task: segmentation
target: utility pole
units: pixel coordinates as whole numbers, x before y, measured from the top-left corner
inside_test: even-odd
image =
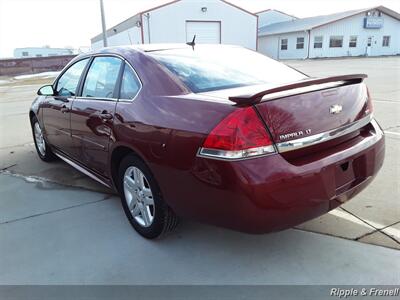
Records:
[[[106,31],[106,25],[105,20],[104,9],[103,0],[100,0],[101,17],[102,27],[103,45],[105,47],[109,46],[108,45]]]

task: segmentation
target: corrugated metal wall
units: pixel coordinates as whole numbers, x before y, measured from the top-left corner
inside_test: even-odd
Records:
[[[363,25],[364,23],[365,14],[358,15],[316,28],[311,31],[310,42],[310,49],[309,58],[328,57],[360,56],[366,55],[368,38],[371,37],[372,44],[369,53],[370,56],[391,55],[396,55],[400,54],[400,21],[393,18],[387,15],[382,14],[384,21],[383,27],[379,29],[365,29]],[[308,32],[296,32],[269,36],[259,37],[259,52],[276,59],[303,59],[308,57]],[[341,48],[331,48],[329,44],[331,36],[343,36],[343,44]],[[296,41],[297,37],[305,37],[305,43],[304,49],[296,49]],[[322,36],[323,40],[322,48],[314,48],[314,40],[316,36]],[[349,41],[351,36],[357,36],[357,47],[349,47]],[[383,36],[390,36],[390,43],[389,47],[382,47]],[[280,43],[282,39],[288,39],[288,50],[281,50]]]
[[[221,1],[209,0],[195,1],[187,0],[183,0],[173,4],[162,7],[149,12],[149,18],[143,15],[143,23],[144,43],[160,43],[185,43],[187,40],[186,21],[216,21],[221,22],[221,31],[220,35],[222,44],[231,44],[240,45],[255,50],[257,43],[257,16],[248,13],[240,9]],[[204,13],[201,8],[207,8]]]
[[[307,58],[308,50],[308,32],[295,32],[286,34],[260,37],[259,42],[259,52],[260,52],[272,58],[277,59],[303,59]],[[297,38],[304,38],[304,49],[296,49],[297,42]],[[287,49],[285,50],[281,48],[282,39],[287,39]]]
[[[143,30],[143,39],[145,44],[150,43],[187,43],[187,22],[220,22],[220,39],[221,43],[239,45],[255,50],[257,47],[257,21],[258,17],[239,8],[222,1],[208,0],[197,1],[189,0],[182,0],[149,11],[142,15],[141,23],[141,28],[137,27],[134,22],[129,21],[123,22],[124,28],[120,30],[118,25],[111,28],[119,32],[110,34],[108,40],[109,46],[136,44],[142,43],[141,38],[141,29]],[[102,40],[92,39],[92,49],[96,50],[103,47]],[[125,28],[127,23],[129,26]],[[190,35],[194,34],[190,31]]]
[[[311,37],[311,44],[313,41],[315,36],[323,36],[323,49],[313,49],[313,43],[310,49],[310,57],[314,58],[319,57],[355,56],[365,55],[367,46],[368,37],[372,38],[371,56],[390,55],[400,54],[400,21],[397,20],[389,16],[382,14],[384,22],[382,29],[367,29],[363,28],[365,14],[359,14],[359,15],[332,23],[312,30]],[[343,36],[343,48],[330,48],[329,45],[330,36]],[[382,40],[385,35],[391,36],[390,47],[382,47]],[[349,47],[350,36],[357,36],[357,47],[353,48]]]

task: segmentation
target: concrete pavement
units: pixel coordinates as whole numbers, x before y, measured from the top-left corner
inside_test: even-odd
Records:
[[[3,172],[0,176],[0,270],[0,284],[202,284],[329,284],[346,285],[369,284],[400,284],[400,252],[396,250],[293,229],[268,235],[249,235],[184,221],[175,232],[161,240],[151,241],[142,238],[134,232],[124,215],[118,198],[109,195],[36,180],[30,177],[16,176]]]

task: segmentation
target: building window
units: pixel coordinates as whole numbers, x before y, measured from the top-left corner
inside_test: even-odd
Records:
[[[288,48],[288,39],[282,39],[281,42],[281,50],[287,50]]]
[[[22,54],[22,56],[26,56],[24,57],[29,56],[29,52],[25,51],[23,51]]]
[[[350,48],[356,48],[357,46],[357,36],[350,36],[349,45]]]
[[[36,54],[36,57],[42,57],[42,54]]]
[[[331,36],[330,38],[330,42],[329,47],[332,48],[341,48],[343,45],[343,36]]]
[[[367,46],[370,47],[372,46],[372,37],[368,37],[367,42]]]
[[[382,46],[385,47],[390,47],[390,36],[383,36]]]
[[[322,48],[323,46],[323,36],[315,36],[314,39],[314,48]]]
[[[297,40],[296,45],[296,49],[304,49],[304,37],[298,37]]]

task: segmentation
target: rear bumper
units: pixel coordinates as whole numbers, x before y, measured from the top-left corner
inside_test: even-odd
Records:
[[[384,135],[378,124],[373,120],[369,125],[369,130],[361,135],[326,150],[295,160],[289,160],[280,154],[233,162],[221,161],[198,157],[192,170],[184,174],[180,172],[176,174],[179,178],[180,188],[175,190],[167,189],[165,195],[168,202],[178,215],[195,219],[211,224],[251,233],[262,233],[285,229],[326,213],[352,198],[368,185],[382,166],[384,159]]]

